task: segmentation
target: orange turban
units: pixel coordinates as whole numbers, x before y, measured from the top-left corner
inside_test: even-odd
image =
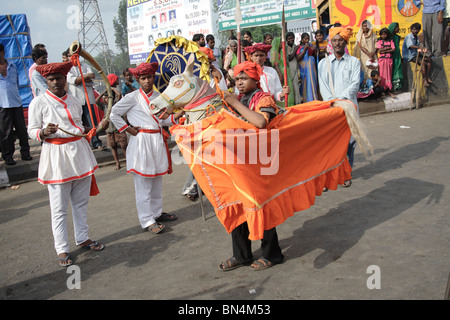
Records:
[[[272,47],[273,46],[260,43],[258,43],[251,46],[245,47],[244,50],[247,53],[251,55],[252,54],[257,51],[262,51],[266,53],[268,53],[271,49]]]
[[[260,78],[263,73],[262,69],[260,65],[256,63],[248,61],[245,61],[235,66],[233,70],[234,70],[234,75],[236,76],[242,72],[246,73],[249,77],[259,82]]]
[[[205,47],[201,47],[198,49],[203,52],[208,56],[209,62],[215,61],[216,59],[215,57],[212,49]]]
[[[344,27],[334,27],[329,30],[330,40],[331,40],[338,34],[348,42],[352,34],[352,28],[350,27],[342,28]]]
[[[129,70],[133,75],[136,79],[141,76],[144,75],[150,74],[154,75],[156,71],[158,68],[158,64],[159,63],[155,62],[150,63],[144,62],[135,68],[130,68]]]
[[[73,66],[72,62],[68,60],[68,62],[57,63],[53,63],[42,65],[37,65],[36,69],[43,77],[47,78],[47,76],[51,74],[58,73],[63,74],[65,77]]]

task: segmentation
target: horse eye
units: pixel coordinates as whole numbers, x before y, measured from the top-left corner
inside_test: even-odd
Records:
[[[183,80],[178,80],[174,82],[174,87],[178,88],[182,86],[183,82]]]

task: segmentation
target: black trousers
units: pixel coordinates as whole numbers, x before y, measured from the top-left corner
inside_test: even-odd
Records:
[[[15,146],[16,134],[19,139],[20,150],[22,158],[30,155],[30,148],[28,140],[28,135],[26,126],[22,107],[15,107],[13,108],[0,108],[0,139],[1,143],[2,157],[4,160],[12,158],[15,151]]]
[[[231,233],[232,238],[233,256],[241,263],[247,264],[253,262],[253,256],[251,246],[251,240],[248,239],[249,235],[249,231],[247,221],[234,229]],[[265,230],[261,244],[262,256],[266,259],[274,263],[281,263],[284,257],[282,253],[278,242],[278,238],[276,228],[274,228],[269,230]]]

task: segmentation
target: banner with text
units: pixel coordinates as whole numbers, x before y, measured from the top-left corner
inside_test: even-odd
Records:
[[[197,33],[201,33],[205,35],[213,33],[212,16],[211,5],[209,1],[199,0],[127,0],[127,15],[129,56],[131,64],[137,64],[146,60],[149,54],[154,47],[154,41],[159,38],[164,38],[172,35],[176,35],[184,37],[189,40],[192,40],[192,36]]]
[[[297,20],[301,19],[312,18],[316,16],[311,0],[240,0],[240,3],[242,18],[241,28],[245,28],[271,24],[281,23],[282,19],[282,6],[284,1],[285,17],[285,21]],[[237,0],[217,0],[218,12],[219,31],[229,30],[237,28],[235,19],[236,3]]]

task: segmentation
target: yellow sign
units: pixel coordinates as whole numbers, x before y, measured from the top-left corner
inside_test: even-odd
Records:
[[[331,11],[331,23],[339,22],[344,26],[351,26],[353,29],[353,36],[350,42],[354,42],[357,33],[361,25],[364,20],[369,20],[374,27],[374,30],[377,34],[381,28],[387,27],[393,22],[399,23],[400,30],[398,34],[403,38],[409,33],[411,24],[416,22],[421,23],[422,15],[420,0],[335,0],[330,1]]]

